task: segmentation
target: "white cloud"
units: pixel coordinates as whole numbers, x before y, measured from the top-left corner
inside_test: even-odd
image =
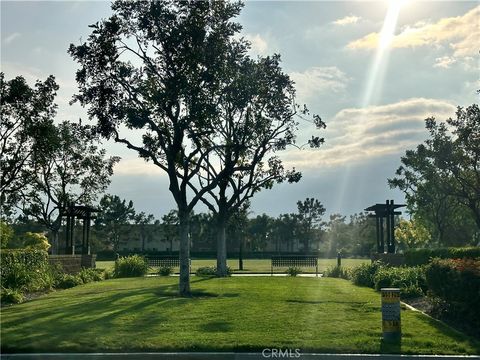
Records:
[[[405,28],[398,34],[393,37],[391,44],[392,48],[414,48],[424,46],[433,46],[438,48],[449,47],[453,57],[457,59],[470,57],[478,54],[479,48],[480,28],[479,24],[480,12],[480,5],[461,16],[447,18],[443,18],[434,23],[421,22]],[[361,38],[348,43],[347,48],[352,49],[376,49],[379,43],[380,37],[380,33],[371,33]]]
[[[456,63],[456,59],[452,57],[447,56],[443,56],[443,57],[436,58],[435,61],[434,67],[449,68],[452,64]]]
[[[298,98],[302,101],[307,101],[314,96],[318,94],[327,92],[340,93],[344,92],[348,83],[351,79],[342,71],[333,65],[332,67],[313,67],[308,69],[303,72],[292,72],[289,74],[292,80],[295,82],[297,91]]]
[[[333,22],[333,24],[341,26],[357,23],[361,18],[356,16],[346,16],[346,17],[339,19]]]
[[[243,37],[251,43],[252,48],[250,49],[257,55],[266,55],[269,47],[267,41],[259,34],[247,34]]]
[[[10,35],[4,38],[3,43],[4,41],[4,44],[8,45],[13,42],[13,41],[21,36],[21,34],[17,32],[15,32]]]
[[[372,106],[365,108],[349,108],[339,111],[331,120],[327,120],[327,131],[325,135],[326,142],[324,147],[318,150],[296,150],[286,154],[284,160],[291,166],[295,166],[299,169],[333,166],[356,162],[368,161],[376,157],[395,154],[402,155],[406,150],[414,147],[425,140],[427,135],[424,125],[424,119],[433,116],[439,120],[444,120],[455,114],[456,107],[449,102],[444,100],[417,98],[412,98],[395,103],[378,106]]]
[[[147,163],[144,159],[136,157],[138,158],[122,158],[119,163],[115,165],[114,171],[115,175],[131,175],[140,176],[161,175],[165,175],[164,171],[157,167],[157,166],[150,162]]]

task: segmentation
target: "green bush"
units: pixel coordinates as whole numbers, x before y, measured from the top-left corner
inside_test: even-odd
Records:
[[[323,275],[324,277],[341,278],[349,280],[351,277],[349,269],[337,265],[337,266],[327,268]]]
[[[476,258],[480,257],[480,247],[452,247],[448,248],[426,249],[410,249],[405,252],[405,264],[409,266],[415,266],[428,264],[431,259],[436,258],[447,259]]]
[[[159,269],[158,274],[161,276],[171,276],[169,275],[173,274],[173,268],[168,266],[161,266]]]
[[[27,232],[22,236],[23,240],[23,243],[26,248],[29,248],[41,250],[48,251],[51,246],[48,241],[47,237],[42,233],[37,233]]]
[[[55,285],[56,289],[66,289],[74,287],[80,285],[84,284],[84,283],[81,277],[77,275],[65,274],[63,274],[57,281]]]
[[[0,255],[2,267],[0,278],[0,284],[2,288],[7,288],[12,290],[25,291],[39,291],[51,288],[53,281],[48,260],[48,255],[45,251],[36,249],[18,249],[12,250],[3,249]]]
[[[206,266],[204,267],[200,267],[195,271],[196,276],[216,276],[216,267],[214,266]]]
[[[372,287],[372,289],[375,285],[374,281],[374,277],[377,271],[382,267],[382,263],[380,261],[376,261],[369,264],[366,263],[356,267],[351,270],[351,278],[354,284],[362,286]]]
[[[82,280],[82,282],[86,284],[87,283],[95,281],[101,281],[105,279],[104,271],[101,269],[86,268],[82,268],[82,270],[76,275],[79,276]]]
[[[404,298],[423,296],[427,289],[425,274],[425,269],[422,267],[389,267],[383,266],[378,268],[373,278],[375,289],[379,290],[382,288],[400,288],[401,296]]]
[[[149,268],[148,264],[145,258],[141,256],[137,255],[132,255],[125,257],[121,257],[115,261],[114,273],[114,277],[119,278],[144,276],[147,272]]]
[[[24,301],[24,296],[21,292],[17,290],[7,289],[2,289],[0,296],[1,302],[7,304],[16,304],[20,303]]]
[[[13,228],[8,224],[2,220],[0,220],[0,246],[2,249],[6,248],[9,244],[12,238],[13,238],[14,232]]]
[[[296,277],[297,275],[302,273],[302,270],[298,267],[290,267],[284,272],[289,276]]]
[[[217,276],[217,267],[215,266],[206,266],[204,267],[200,267],[195,271],[196,276]],[[227,276],[231,276],[232,272],[233,272],[231,268],[227,266]]]

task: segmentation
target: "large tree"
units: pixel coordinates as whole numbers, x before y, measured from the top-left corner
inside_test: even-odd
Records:
[[[110,177],[113,173],[113,166],[120,159],[116,157],[106,157],[106,151],[99,147],[97,136],[93,134],[90,127],[77,123],[63,122],[54,127],[51,139],[53,145],[49,152],[35,154],[34,160],[35,166],[30,174],[32,181],[29,185],[19,190],[17,206],[27,217],[32,218],[47,228],[52,233],[52,252],[56,254],[59,250],[58,233],[61,226],[61,210],[66,208],[71,203],[86,205],[92,205],[98,196],[105,191],[110,182]]]
[[[446,242],[445,235],[449,228],[456,227],[458,221],[465,223],[470,216],[480,230],[480,113],[478,105],[474,104],[464,109],[459,107],[456,114],[456,119],[449,118],[444,122],[438,122],[433,118],[426,119],[426,127],[430,136],[423,144],[418,145],[415,150],[408,150],[401,160],[402,164],[396,171],[397,177],[389,179],[390,186],[399,188],[405,193],[410,212],[427,226],[432,228],[432,235],[440,245]],[[466,214],[465,209],[471,214]]]
[[[219,276],[226,276],[226,228],[230,218],[257,193],[263,189],[270,189],[276,183],[288,182],[292,183],[300,181],[301,174],[293,168],[286,170],[279,156],[279,152],[296,145],[296,133],[299,118],[309,113],[305,106],[299,107],[296,102],[294,85],[289,76],[281,70],[279,55],[251,60],[244,50],[250,45],[246,42],[233,55],[230,62],[236,66],[230,66],[223,80],[223,96],[219,98],[217,120],[212,123],[214,130],[213,135],[204,141],[207,147],[214,149],[209,158],[208,166],[198,173],[199,181],[207,186],[215,181],[218,185],[207,193],[201,199],[215,215],[217,228],[217,272]],[[316,148],[323,143],[323,139],[313,136],[305,143]],[[320,117],[314,115],[311,120],[319,129],[325,126]]]
[[[0,107],[0,189],[3,211],[11,212],[12,201],[19,198],[15,194],[33,181],[36,165],[33,159],[35,154],[48,152],[51,145],[53,122],[57,107],[54,100],[58,87],[53,76],[49,76],[44,82],[38,80],[34,87],[30,87],[21,75],[5,82],[3,71],[0,75],[0,94],[1,98]]]
[[[213,159],[221,150],[225,154],[225,142],[211,141],[223,127],[225,104],[232,103],[227,96],[243,97],[242,93],[227,90],[246,56],[247,47],[245,41],[236,37],[242,26],[230,20],[239,14],[242,7],[241,2],[209,1],[188,2],[171,0],[158,2],[141,2],[119,1],[111,5],[114,13],[110,18],[92,25],[93,31],[86,43],[70,47],[70,54],[82,65],[76,76],[81,92],[75,98],[84,105],[89,105],[89,116],[98,120],[98,130],[103,136],[124,144],[167,173],[169,180],[169,189],[178,207],[180,238],[180,274],[179,291],[181,295],[190,295],[189,268],[189,226],[191,211],[204,195],[218,186],[226,187],[225,183],[233,184],[231,175],[241,169],[231,169],[239,164],[240,158],[233,155],[233,165],[220,166],[206,182],[196,177],[220,164]],[[266,109],[251,109],[245,118],[248,131],[256,131],[251,125],[252,119],[273,123],[283,121],[293,115],[290,106],[285,114],[285,104],[289,99],[291,83],[283,74],[265,74],[259,73],[267,92],[283,94],[275,101],[266,102]],[[262,68],[275,73],[279,71],[278,59],[271,58],[251,67],[256,71]],[[267,144],[267,149],[284,146],[284,141]],[[279,162],[274,159],[268,162],[269,168],[280,168]],[[294,124],[290,123],[280,131],[289,133]],[[266,152],[262,152],[256,156],[262,158]],[[268,131],[276,131],[272,124]]]

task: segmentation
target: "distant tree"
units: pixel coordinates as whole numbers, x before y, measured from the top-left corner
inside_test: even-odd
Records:
[[[357,213],[350,216],[349,227],[350,227],[352,243],[350,253],[354,255],[361,256],[370,256],[370,253],[375,250],[376,246],[376,226],[374,221],[372,221],[372,218],[369,218],[367,213],[361,212],[362,213]]]
[[[54,147],[48,152],[35,154],[34,161],[36,165],[29,175],[32,179],[32,183],[18,192],[19,199],[17,207],[22,211],[24,215],[35,220],[51,232],[52,236],[52,252],[57,253],[59,248],[58,233],[61,226],[61,210],[66,208],[70,203],[91,205],[110,183],[110,177],[113,173],[113,166],[120,159],[116,157],[106,157],[106,151],[99,147],[97,137],[91,132],[91,128],[78,123],[63,122],[54,127],[51,137]]]
[[[271,241],[272,229],[274,219],[266,214],[261,214],[263,215],[258,215],[248,221],[248,228],[247,228],[249,239],[250,245],[253,250],[257,250],[264,251],[268,244],[269,240]]]
[[[282,247],[286,248],[288,252],[294,252],[300,243],[303,232],[303,227],[302,220],[299,214],[291,213],[289,214],[282,214],[277,217],[274,221],[272,228],[272,241],[274,241],[276,245],[276,251],[281,251]]]
[[[145,251],[145,244],[148,237],[152,235],[155,231],[155,227],[152,225],[155,225],[155,218],[153,214],[147,214],[143,212],[138,213],[133,216],[133,222],[138,230],[140,236],[141,242],[141,252]]]
[[[123,200],[117,195],[106,194],[101,199],[99,204],[101,212],[99,214],[95,222],[96,226],[102,229],[108,243],[112,247],[113,251],[117,252],[122,239],[121,238],[122,233],[124,233],[126,226],[134,221],[135,216],[135,212],[132,200],[127,202],[124,198]]]
[[[297,205],[298,211],[302,224],[302,241],[304,245],[304,251],[309,252],[311,249],[311,243],[315,242],[319,243],[320,239],[320,232],[325,224],[322,219],[323,216],[326,210],[318,199],[310,198],[306,198],[303,202],[298,200]]]
[[[169,251],[172,252],[173,250],[173,243],[177,241],[179,236],[179,232],[178,229],[179,225],[178,210],[172,210],[162,217],[162,223],[163,231],[165,238],[166,242],[169,243]]]
[[[328,256],[331,257],[336,256],[338,252],[342,252],[342,254],[350,253],[352,245],[351,231],[351,227],[346,221],[346,216],[337,213],[330,215],[329,220],[326,225],[326,229],[325,241],[329,243]]]
[[[38,80],[32,89],[21,75],[9,81],[4,81],[4,73],[0,72],[0,115],[1,119],[0,126],[0,191],[3,210],[2,217],[12,211],[12,201],[18,200],[17,192],[23,189],[33,181],[36,165],[33,159],[35,154],[47,152],[51,145],[51,137],[53,125],[53,119],[56,113],[57,105],[53,102],[58,88],[53,76],[49,76],[44,82]]]
[[[414,220],[410,220],[410,221],[402,219],[396,227],[395,232],[395,238],[398,243],[399,247],[404,250],[414,248],[421,247],[425,247],[430,241],[430,235],[425,227],[418,223]]]
[[[12,227],[6,222],[0,219],[0,248],[7,248],[13,237],[14,233],[14,231]]]
[[[402,160],[402,165],[396,171],[397,177],[389,179],[390,186],[399,188],[405,193],[410,212],[418,218],[434,226],[433,236],[439,244],[446,243],[445,232],[458,216],[459,212],[463,214],[462,208],[468,209],[471,214],[466,216],[473,218],[479,231],[480,227],[480,114],[478,105],[474,104],[465,109],[458,107],[456,119],[449,119],[445,122],[438,123],[434,118],[426,118],[426,127],[431,137],[423,143],[417,146],[416,150],[408,150]]]

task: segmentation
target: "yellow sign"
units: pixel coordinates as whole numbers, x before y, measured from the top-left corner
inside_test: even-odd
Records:
[[[399,332],[401,328],[401,325],[400,320],[389,320],[391,321],[384,320],[382,323],[383,332]]]

